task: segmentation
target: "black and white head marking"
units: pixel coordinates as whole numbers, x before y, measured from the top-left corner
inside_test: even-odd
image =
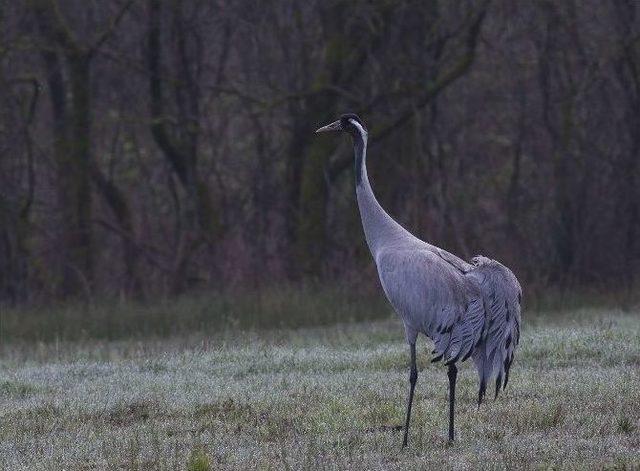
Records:
[[[362,121],[356,114],[352,113],[346,113],[348,114],[343,114],[340,118],[341,125],[343,130],[351,134],[355,137],[360,134],[365,140],[367,136],[367,132]]]
[[[354,141],[356,181],[357,185],[361,185],[366,150],[367,136],[368,134],[363,123],[357,115],[352,113],[348,113],[342,115],[338,120],[322,127],[316,130],[316,133],[343,131],[351,135]]]

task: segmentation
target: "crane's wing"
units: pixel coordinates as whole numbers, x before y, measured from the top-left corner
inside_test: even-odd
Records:
[[[522,289],[514,274],[507,268],[498,262],[482,256],[473,258],[474,267],[466,276],[475,281],[481,292],[486,318],[481,341],[472,354],[480,377],[479,404],[485,393],[487,382],[492,376],[496,375],[495,395],[508,384],[509,370],[513,360],[515,348],[519,342],[520,334]]]
[[[462,273],[431,250],[388,249],[383,251],[376,256],[376,263],[382,286],[387,297],[404,322],[408,341],[413,342],[419,331],[429,335],[433,332],[436,326],[441,324],[452,325],[464,312],[466,301],[465,286],[466,282]]]
[[[519,341],[521,288],[516,278],[510,270],[498,262],[484,257],[475,257],[472,264],[463,265],[452,263],[435,250],[389,250],[381,252],[376,261],[383,288],[388,299],[403,319],[408,342],[414,341],[419,331],[427,334],[435,343],[433,362],[441,360],[448,364],[463,361],[472,355],[480,376],[479,401],[484,396],[487,380],[496,375],[496,393],[507,384],[515,348]]]
[[[477,291],[472,293],[465,308],[456,315],[450,315],[445,311],[441,321],[432,337],[435,347],[432,353],[436,355],[431,362],[444,361],[446,365],[460,361],[465,361],[473,352],[477,345],[481,342],[483,330],[485,325],[486,315],[482,297]]]
[[[474,258],[470,269],[463,276],[471,284],[466,286],[467,302],[464,312],[458,314],[444,310],[440,324],[432,335],[435,345],[433,361],[443,360],[447,364],[464,361],[472,354],[480,377],[479,403],[484,396],[487,382],[491,377],[496,376],[496,397],[501,387],[506,387],[515,349],[519,341],[521,316],[520,312],[521,288],[516,278],[510,270],[498,262],[484,257],[479,256]]]
[[[445,261],[461,272],[466,273],[473,269],[473,265],[467,262],[453,254],[445,250],[435,246],[431,246],[432,250]]]

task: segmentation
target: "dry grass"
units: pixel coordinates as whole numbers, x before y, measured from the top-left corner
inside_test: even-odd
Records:
[[[243,292],[214,292],[194,293],[176,298],[155,298],[143,303],[125,300],[96,300],[84,303],[72,303],[20,308],[8,308],[0,304],[0,344],[19,341],[31,342],[82,341],[90,339],[107,340],[130,339],[146,339],[150,337],[170,337],[190,335],[194,332],[208,335],[217,335],[222,331],[278,329],[323,325],[387,317],[389,312],[388,304],[376,289],[375,296],[369,296],[346,285],[330,285],[318,283],[304,283],[293,285],[284,285]]]
[[[227,329],[217,334],[183,335],[151,339],[4,343],[0,365],[0,469],[187,469],[191,470],[226,469],[491,469],[638,469],[640,465],[640,314],[579,310],[560,314],[528,315],[508,390],[495,401],[490,400],[478,410],[475,404],[476,376],[471,364],[461,367],[457,420],[458,440],[451,446],[446,441],[447,383],[444,367],[428,364],[428,342],[420,343],[420,370],[409,450],[400,451],[401,433],[395,429],[402,423],[407,382],[407,354],[399,321],[394,319],[292,330],[246,331]]]

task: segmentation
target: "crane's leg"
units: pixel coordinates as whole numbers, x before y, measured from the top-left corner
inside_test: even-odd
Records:
[[[410,386],[407,407],[405,430],[403,442],[402,447],[406,447],[408,442],[408,435],[410,420],[413,399],[415,386],[418,377],[418,373],[416,363],[416,348],[415,342],[410,344],[410,350],[411,360],[409,382],[410,380]]]
[[[457,374],[457,368],[454,364],[450,364],[448,369],[449,387],[449,440],[452,441],[454,440],[454,417],[455,395],[455,389]]]

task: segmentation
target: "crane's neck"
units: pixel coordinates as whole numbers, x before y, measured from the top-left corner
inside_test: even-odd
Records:
[[[366,163],[367,133],[361,125],[352,119],[352,122],[359,132],[353,134],[354,143],[355,161],[356,195],[366,240],[374,259],[380,249],[400,242],[404,240],[415,240],[414,236],[407,231],[389,216],[387,212],[381,207],[374,194],[368,177]]]

